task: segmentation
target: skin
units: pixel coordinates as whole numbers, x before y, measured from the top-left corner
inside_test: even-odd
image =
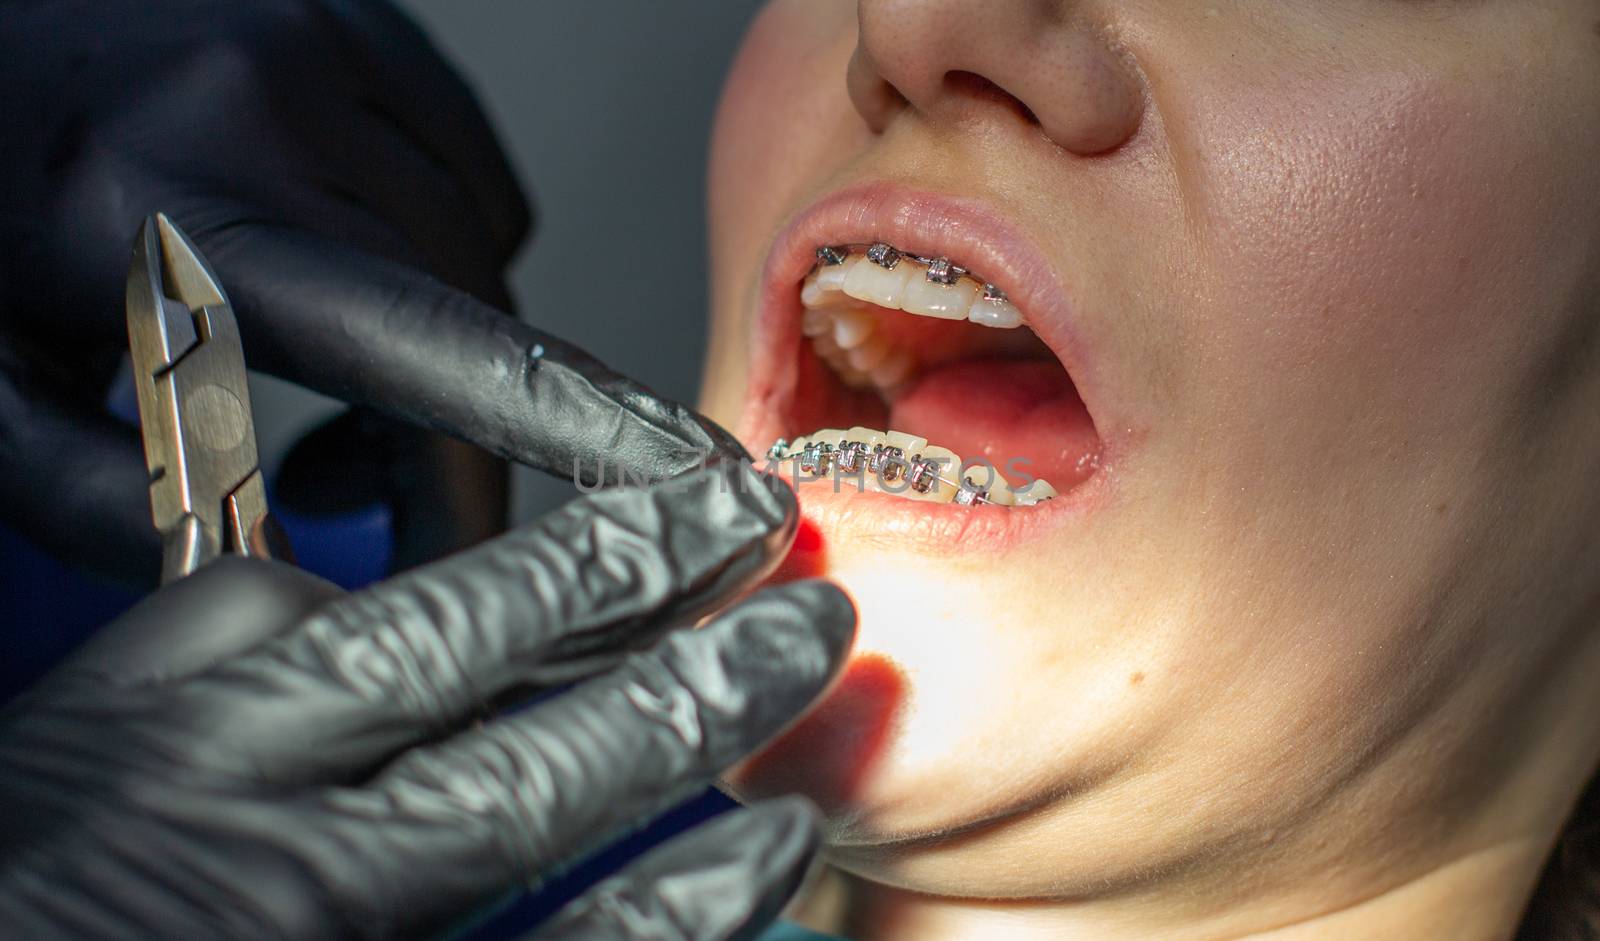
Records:
[[[884,179],[980,200],[1031,237],[1077,305],[1103,423],[1113,415],[1127,446],[1103,467],[1104,501],[1010,553],[929,564],[886,548],[833,547],[825,572],[852,592],[862,615],[858,655],[897,665],[905,683],[883,751],[847,796],[814,787],[814,754],[783,752],[761,777],[734,775],[733,789],[751,796],[794,786],[824,801],[832,827],[835,901],[816,916],[852,938],[1497,938],[1510,934],[1568,809],[1600,760],[1600,487],[1600,5],[1590,0],[1303,0],[1044,2],[778,0],[753,25],[721,102],[711,167],[714,328],[702,406],[720,422],[740,421],[763,260],[777,230],[816,198],[843,186]],[[976,94],[952,72],[981,75],[1005,94]]]

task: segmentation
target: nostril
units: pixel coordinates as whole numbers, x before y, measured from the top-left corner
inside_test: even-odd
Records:
[[[969,71],[955,70],[946,73],[943,80],[945,91],[953,97],[964,98],[1002,105],[1015,113],[1028,124],[1038,126],[1040,121],[1033,111],[1017,97],[986,77]]]
[[[874,133],[883,133],[894,115],[907,106],[907,101],[903,94],[879,72],[862,46],[858,45],[853,53],[847,68],[846,86],[853,105]]]

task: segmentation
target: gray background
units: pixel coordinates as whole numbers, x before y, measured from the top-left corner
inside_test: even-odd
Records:
[[[539,214],[538,230],[509,273],[520,316],[573,342],[665,396],[692,403],[697,393],[706,329],[704,174],[710,126],[721,82],[758,0],[655,2],[651,0],[469,0],[400,0],[477,92]],[[337,409],[335,404],[265,377],[251,377],[262,454],[280,452],[306,427]],[[571,484],[517,468],[512,515],[520,522],[573,496]]]
[[[510,273],[521,316],[577,344],[664,395],[692,403],[697,392],[707,326],[704,173],[711,118],[723,78],[748,20],[760,5],[756,0],[582,0],[402,0],[476,90],[539,210],[539,230]],[[513,514],[527,519],[572,495],[571,486],[519,468]]]

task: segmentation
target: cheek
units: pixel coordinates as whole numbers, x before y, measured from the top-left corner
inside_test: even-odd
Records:
[[[845,144],[852,128],[850,105],[844,94],[843,73],[855,40],[853,4],[781,2],[769,5],[751,26],[726,82],[713,135],[710,170],[710,195],[713,226],[724,244],[777,226],[784,208],[793,204],[801,187],[815,180],[817,167],[826,165],[828,155]]]
[[[1221,306],[1204,325],[1213,352],[1224,359],[1245,358],[1293,378],[1298,389],[1321,398],[1346,392],[1347,379],[1358,366],[1367,393],[1389,408],[1400,395],[1414,408],[1435,381],[1465,368],[1489,369],[1513,331],[1539,325],[1531,316],[1506,316],[1537,297],[1540,268],[1555,234],[1547,231],[1556,195],[1535,163],[1536,126],[1521,126],[1527,111],[1497,111],[1489,91],[1390,74],[1286,87],[1263,112],[1229,114],[1211,133],[1233,144],[1215,152],[1203,210]]]
[[[1466,593],[1460,573],[1509,564],[1506,537],[1528,508],[1507,495],[1507,482],[1527,480],[1516,440],[1527,421],[1516,391],[1538,377],[1542,353],[1556,343],[1596,246],[1595,172],[1562,156],[1581,150],[1552,140],[1595,131],[1563,126],[1559,98],[1535,83],[1442,68],[1429,77],[1401,72],[1338,73],[1277,82],[1269,99],[1217,83],[1192,111],[1205,117],[1184,130],[1200,158],[1186,181],[1200,301],[1174,319],[1181,335],[1183,400],[1196,419],[1173,437],[1197,467],[1183,506],[1206,506],[1206,520],[1194,519],[1195,561],[1229,552],[1224,576],[1239,583],[1240,598],[1263,585],[1251,622],[1274,625],[1286,659],[1298,649],[1328,652],[1295,668],[1301,698],[1333,716],[1370,693],[1372,703],[1402,703],[1399,691],[1424,679],[1411,656],[1455,613],[1441,597]],[[1221,592],[1205,601],[1206,621],[1238,621],[1234,598]]]
[[[740,412],[750,331],[765,250],[792,207],[802,204],[807,188],[815,185],[838,154],[851,152],[849,140],[856,122],[843,91],[843,72],[855,40],[854,4],[785,1],[769,4],[751,26],[725,84],[712,137],[708,181],[708,206],[713,324],[700,405],[713,419],[732,424]]]

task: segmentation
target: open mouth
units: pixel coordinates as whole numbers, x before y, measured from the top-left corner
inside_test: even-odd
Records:
[[[801,320],[795,389],[780,425],[786,433],[769,452],[797,482],[834,479],[834,491],[876,492],[921,502],[1028,509],[1081,485],[1099,469],[1100,438],[1064,364],[1035,333],[1001,286],[950,258],[917,255],[884,242],[818,246],[815,265],[800,285]]]

